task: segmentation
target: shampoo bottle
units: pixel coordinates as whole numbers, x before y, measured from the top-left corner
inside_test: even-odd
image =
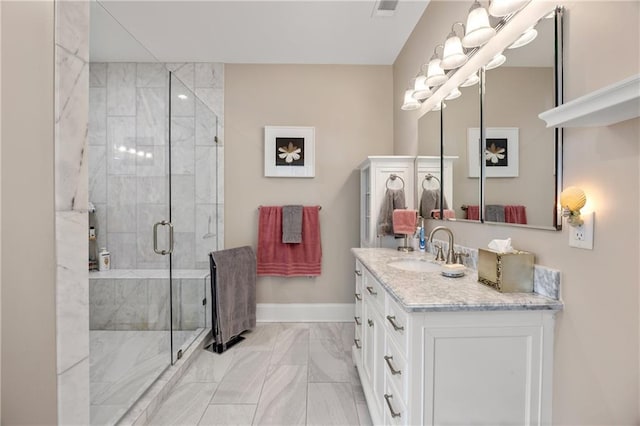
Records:
[[[110,269],[110,254],[107,250],[106,248],[101,248],[99,255],[99,271],[106,271]]]

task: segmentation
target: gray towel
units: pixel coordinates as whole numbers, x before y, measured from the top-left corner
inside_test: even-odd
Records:
[[[282,207],[282,243],[302,243],[302,223],[303,205],[286,205]]]
[[[424,218],[431,218],[431,211],[435,209],[440,209],[440,189],[423,189],[420,202],[419,215]],[[443,209],[448,209],[448,205],[447,201],[445,197],[443,197]]]
[[[244,331],[256,327],[256,257],[250,246],[210,252],[210,260],[212,281],[215,274],[215,288],[212,288],[212,295],[215,299],[215,307],[217,315],[216,328],[214,335],[217,344],[226,344],[230,338],[238,335]]]
[[[493,222],[505,222],[505,205],[486,205],[485,212],[486,216],[485,220]]]
[[[407,209],[406,205],[404,189],[391,189],[387,188],[382,201],[380,212],[377,223],[377,236],[394,235],[393,228],[393,209]]]

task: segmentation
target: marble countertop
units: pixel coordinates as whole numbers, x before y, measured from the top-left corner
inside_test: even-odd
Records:
[[[466,268],[466,276],[459,278],[446,278],[438,272],[415,272],[405,271],[388,265],[389,262],[402,259],[434,259],[430,253],[401,253],[394,249],[374,248],[351,248],[356,257],[383,286],[406,312],[447,311],[485,311],[508,310],[562,310],[563,302],[534,293],[503,293],[477,282],[477,271]]]

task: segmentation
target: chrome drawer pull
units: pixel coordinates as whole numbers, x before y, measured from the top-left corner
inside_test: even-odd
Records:
[[[397,370],[392,366],[391,361],[393,358],[394,357],[385,355],[384,358],[393,376],[394,375],[401,374],[401,370]]]
[[[360,277],[362,276],[362,272],[358,270],[355,270],[355,274]]]
[[[404,330],[404,327],[402,326],[397,325],[397,324],[395,321],[395,316],[391,316],[387,315],[386,317],[387,319],[391,324],[396,331],[403,330]]]
[[[357,349],[361,349],[360,340],[358,339],[354,339],[354,342]]]
[[[360,317],[354,317],[356,325],[359,325],[357,326],[361,325]]]
[[[391,404],[390,399],[392,399],[393,395],[388,394],[384,394],[384,397],[388,406],[392,418],[399,417],[401,416],[401,414],[394,411],[394,410]]]
[[[355,296],[356,300],[361,301],[362,299],[362,298],[361,294],[357,293],[355,293]]]
[[[373,287],[371,286],[367,286],[366,288],[369,293],[370,294],[376,296],[374,295],[378,295],[376,294],[378,293],[373,291]]]
[[[371,319],[366,320],[368,321],[368,323],[369,327],[373,327],[374,323]]]

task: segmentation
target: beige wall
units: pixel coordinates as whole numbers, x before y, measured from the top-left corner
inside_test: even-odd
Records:
[[[55,290],[53,149],[54,135],[54,58],[54,6],[52,1],[32,2],[3,2],[1,27],[2,83],[2,154],[1,177],[2,211],[1,216],[3,265],[2,272],[2,366],[2,424],[53,424],[57,422],[56,393]]]
[[[483,247],[490,239],[512,237],[514,247],[534,251],[538,263],[562,270],[562,296],[566,307],[557,317],[556,334],[553,409],[554,425],[626,425],[639,423],[639,291],[640,272],[637,267],[640,256],[638,216],[640,195],[638,189],[640,163],[639,158],[640,118],[606,127],[577,129],[565,129],[564,162],[564,186],[578,185],[584,188],[596,213],[594,251],[587,251],[568,247],[568,229],[559,232],[521,229],[509,226],[450,223],[460,244],[473,247]],[[566,3],[565,54],[565,99],[569,100],[637,73],[639,69],[640,36],[639,32],[640,2],[572,2]],[[396,154],[410,154],[411,145],[397,138],[411,132],[414,125],[396,120]],[[431,34],[430,20],[423,18],[420,24],[427,27],[414,30],[414,34]],[[395,82],[394,102],[401,98],[400,82]],[[409,46],[422,42],[412,36]],[[446,35],[446,30],[438,32],[438,38]],[[437,2],[429,5],[426,15],[432,6],[439,6]],[[622,50],[626,51],[624,59],[618,54]],[[425,41],[425,45],[433,46],[433,42]],[[394,79],[405,78],[394,74]]]
[[[386,155],[392,153],[392,70],[390,66],[274,65],[225,65],[225,248],[257,244],[257,206],[262,205],[302,204],[323,206],[320,214],[323,252],[322,275],[316,279],[263,277],[258,280],[258,303],[350,303],[353,299],[353,258],[348,250],[359,245],[359,174],[356,169],[367,155]],[[315,126],[316,174],[314,179],[265,178],[263,169],[264,153],[264,130],[265,125],[296,126]]]

